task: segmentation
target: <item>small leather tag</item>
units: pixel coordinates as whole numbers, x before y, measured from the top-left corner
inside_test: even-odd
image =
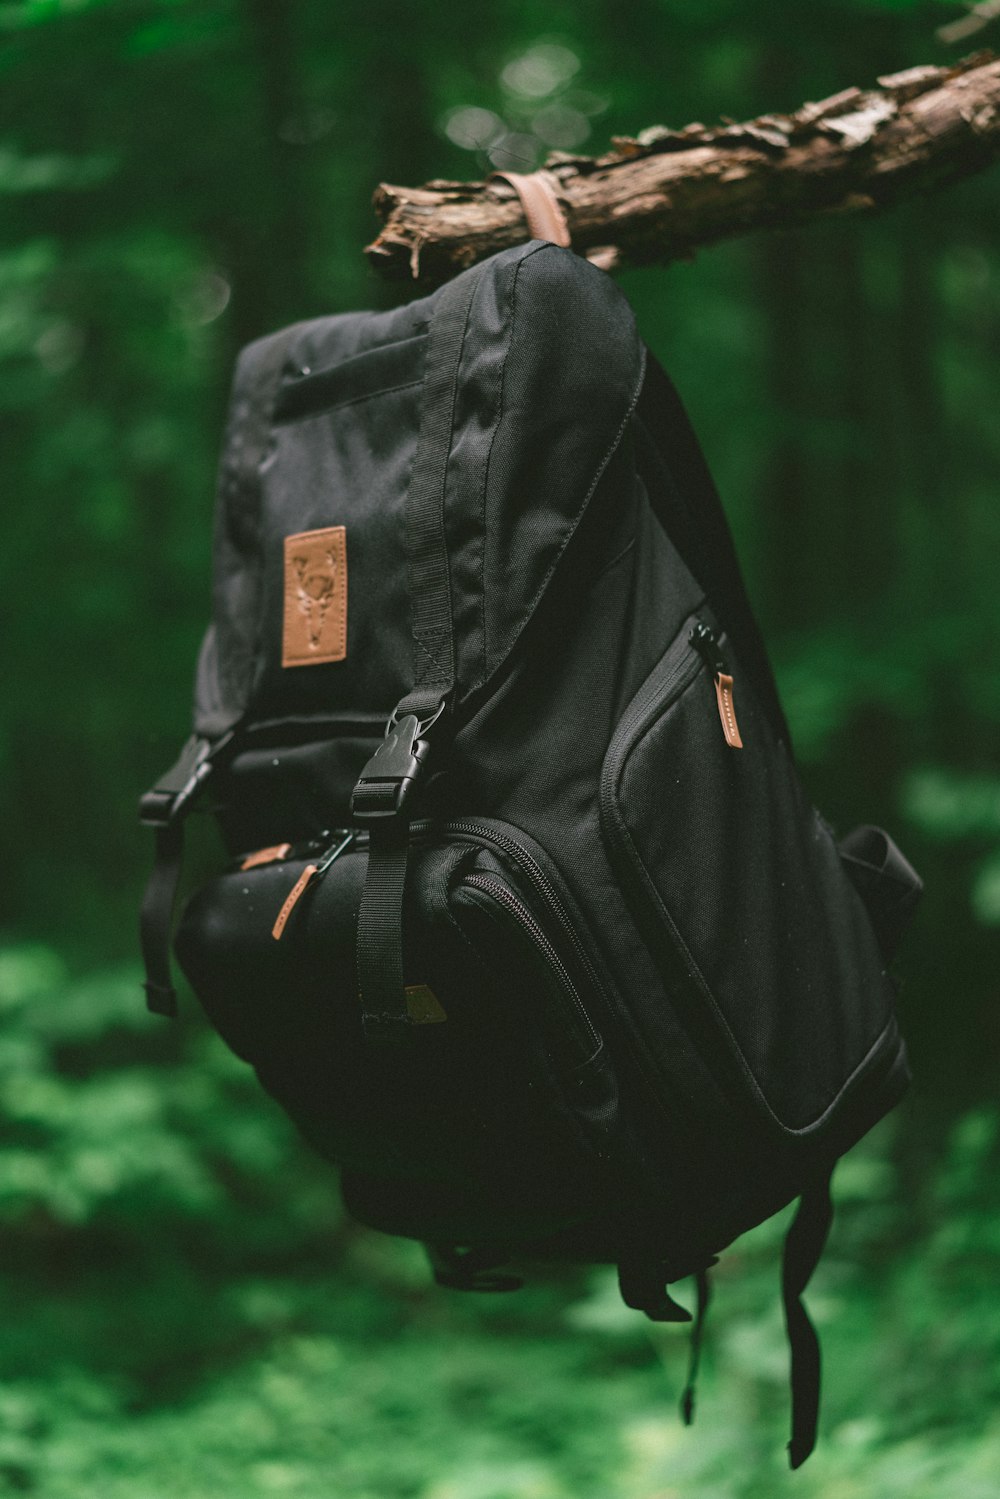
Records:
[[[736,718],[733,691],[733,676],[721,672],[716,674],[715,685],[720,718],[727,744],[736,749],[743,749],[743,743]]]
[[[285,537],[284,544],[284,618],[282,666],[289,667],[335,662],[345,659],[347,651],[347,567],[345,526],[335,526]]]
[[[288,842],[260,849],[248,855],[242,862],[240,868],[244,871],[285,859],[292,846]]]
[[[407,1009],[411,1021],[415,1024],[436,1024],[447,1020],[446,1012],[429,986],[422,984],[404,986]]]

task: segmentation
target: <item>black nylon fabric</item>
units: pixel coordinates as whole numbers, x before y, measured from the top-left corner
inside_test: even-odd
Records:
[[[630,307],[611,281],[580,258],[549,244],[534,242],[520,251],[495,257],[493,273],[481,279],[471,313],[478,338],[468,337],[462,365],[448,486],[449,535],[460,684],[467,693],[500,667],[540,598],[559,555],[569,541],[639,392],[645,359]]]
[[[238,362],[220,472],[216,515],[213,620],[203,646],[195,693],[195,721],[207,735],[251,712],[256,719],[330,713],[342,708],[386,712],[402,691],[408,671],[408,604],[400,526],[419,420],[419,394],[430,311],[420,302],[385,314],[356,313],[315,320],[250,345]],[[290,671],[281,670],[284,536],[334,525],[347,527],[348,661]],[[265,375],[276,357],[281,361],[282,381],[270,391]]]
[[[453,847],[431,841],[410,855],[415,872],[406,924],[405,975],[407,983],[429,986],[448,1018],[442,1023],[414,1027],[411,1048],[367,1045],[352,975],[353,922],[368,861],[362,848],[349,847],[297,905],[279,942],[272,940],[270,926],[306,864],[305,857],[224,873],[201,890],[184,912],[178,938],[178,958],[213,1022],[234,1051],[255,1067],[265,1087],[283,1104],[318,1151],[348,1168],[413,1183],[409,1193],[423,1202],[424,1219],[410,1218],[409,1231],[458,1240],[491,1217],[517,1238],[545,1237],[599,1211],[606,1193],[591,1143],[585,1139],[559,1080],[574,1076],[588,1097],[604,1088],[599,1067],[577,1067],[569,1047],[559,1056],[548,1041],[543,974],[518,969],[519,985],[489,968],[454,919],[447,895],[457,879],[496,863],[470,851],[459,866]],[[506,882],[517,891],[517,875],[509,870]]]
[[[410,685],[410,618],[405,547],[405,502],[419,434],[426,335],[442,293],[391,312],[323,318],[250,346],[238,365],[219,485],[214,620],[202,650],[194,716],[200,732],[215,733],[246,711],[259,719],[351,709],[388,713]],[[465,339],[446,486],[446,522],[461,692],[468,692],[501,665],[538,602],[639,392],[644,356],[627,302],[607,278],[570,252],[532,241],[463,274],[477,283]],[[347,659],[302,670],[282,670],[283,537],[332,525],[346,526],[348,575]],[[266,368],[277,356],[286,371],[281,387],[268,404]]]
[[[529,830],[550,850],[586,915],[618,992],[628,996],[621,1021],[640,1064],[696,1118],[723,1123],[731,1145],[738,1141],[754,1094],[769,1100],[783,1130],[812,1126],[859,1068],[875,1075],[898,1042],[888,1024],[888,990],[866,915],[830,844],[821,864],[792,866],[814,827],[807,802],[792,795],[775,826],[766,796],[722,789],[737,765],[771,763],[759,750],[753,691],[773,734],[784,741],[784,723],[715,491],[673,387],[654,363],[643,387],[643,352],[629,307],[609,279],[569,252],[536,241],[474,267],[446,289],[466,307],[444,477],[444,521],[458,695],[455,744],[434,756],[423,805],[430,813],[492,815]],[[237,616],[251,572],[258,576],[257,654],[247,708],[251,723],[317,725],[315,741],[236,751],[220,788],[231,845],[348,823],[350,787],[374,743],[327,732],[336,717],[378,719],[419,683],[410,634],[425,593],[408,551],[408,490],[418,447],[431,436],[443,453],[447,422],[425,382],[427,352],[444,292],[389,314],[349,314],[308,324],[282,340],[287,368],[273,405],[268,452],[250,483],[245,392],[237,401],[235,475],[222,497],[221,591]],[[674,997],[661,940],[615,854],[601,783],[616,727],[680,627],[708,594],[739,645],[737,701],[743,702],[753,744],[738,762],[720,742],[710,688],[680,736],[658,723],[644,730],[618,780],[619,822],[646,835],[647,857],[632,861],[683,932],[677,951],[698,953],[707,1011],[728,1015],[745,1081],[717,1053],[707,1020]],[[336,524],[347,526],[348,659],[303,670],[281,668],[282,544],[286,534]],[[206,657],[227,683],[251,636],[220,612]],[[706,780],[671,811],[660,782],[672,765],[710,765]],[[784,908],[773,880],[818,891],[814,908]],[[270,344],[244,357],[238,388],[276,358]],[[795,1025],[782,1023],[781,982]],[[830,1008],[830,992],[852,996]]]
[[[640,341],[630,307],[610,279],[567,250],[536,241],[485,260],[437,293],[397,310],[318,319],[253,346],[240,359],[220,479],[215,608],[197,672],[196,726],[209,736],[237,727],[211,785],[229,851],[281,846],[203,888],[182,918],[180,958],[211,1019],[322,1152],[345,1168],[348,1199],[375,1226],[495,1256],[510,1250],[615,1258],[634,1302],[662,1314],[664,1282],[702,1270],[735,1237],[792,1201],[897,1102],[909,1079],[887,966],[919,894],[919,879],[885,833],[865,827],[837,842],[800,783],[781,706],[717,493],[674,387]],[[285,537],[344,525],[347,565],[347,658],[304,668],[282,666]],[[391,856],[365,904],[366,810],[395,813],[391,793],[352,813],[351,791],[399,702],[427,715],[426,763],[401,819],[372,842]],[[785,1294],[796,1364],[796,1458],[812,1443],[819,1372],[799,1295],[823,1236],[794,1234]],[[347,830],[349,847],[293,906],[279,943],[269,928],[309,860],[338,845]],[[382,1054],[364,1039],[363,1006],[401,1022],[402,1044]],[[734,748],[713,678],[728,673],[744,747]]]
[[[260,583],[262,558],[260,474],[267,454],[269,426],[279,384],[288,364],[290,350],[303,330],[301,323],[248,346],[238,358],[218,478],[214,541],[213,619],[202,645],[196,676],[194,717],[198,733],[212,738],[229,730],[246,708],[259,644]]]
[[[822,1116],[891,1022],[893,990],[887,978],[879,984],[881,960],[871,922],[860,900],[844,889],[844,869],[835,843],[806,800],[783,742],[773,740],[766,717],[749,693],[738,694],[737,710],[745,748],[734,754],[721,735],[714,687],[683,626],[639,697],[646,706],[632,727],[626,717],[607,754],[603,782],[608,794],[607,816],[621,829],[626,884],[634,881],[643,905],[644,929],[655,952],[682,941],[684,968],[703,980],[692,1027],[718,1025],[721,1040],[753,1079],[760,1104],[789,1129],[806,1129]],[[743,675],[726,636],[720,641],[738,681]],[[691,851],[682,862],[675,857],[678,845]],[[718,941],[729,930],[734,941]]]

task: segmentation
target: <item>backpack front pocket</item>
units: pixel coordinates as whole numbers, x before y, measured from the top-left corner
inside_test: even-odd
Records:
[[[490,833],[506,848],[510,837],[485,824],[417,827],[408,863],[403,948],[410,1030],[398,1045],[377,1045],[364,1036],[355,972],[357,914],[367,859],[365,834],[347,829],[326,836],[327,850],[281,845],[252,854],[198,892],[186,909],[178,932],[178,958],[211,1021],[233,1050],[256,1068],[261,1081],[320,1153],[344,1167],[389,1181],[416,1180],[433,1193],[455,1194],[522,1227],[524,1237],[553,1234],[599,1209],[592,1165],[613,1117],[614,1079],[586,1004],[589,981],[555,912],[546,908],[524,870],[482,837]]]
[[[608,852],[638,927],[657,962],[668,995],[696,1046],[730,1093],[787,1134],[804,1134],[820,1128],[839,1095],[879,1062],[893,1037],[892,990],[864,906],[844,873],[833,836],[806,798],[787,746],[778,740],[731,652],[728,641],[707,618],[691,616],[629,705],[616,729],[604,761],[600,790],[601,825]],[[655,1006],[646,1020],[655,1027]]]

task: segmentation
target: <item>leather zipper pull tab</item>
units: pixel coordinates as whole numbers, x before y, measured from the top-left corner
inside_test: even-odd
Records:
[[[718,637],[714,631],[702,621],[698,621],[691,631],[689,638],[691,643],[700,653],[713,674],[719,717],[726,742],[732,749],[743,749],[743,743],[736,716],[734,698],[734,678],[728,670]]]
[[[743,743],[735,713],[733,690],[733,679],[731,675],[721,672],[716,674],[714,679],[720,719],[727,744],[734,749],[743,749]]]
[[[303,870],[283,904],[272,929],[272,938],[280,941],[291,914],[307,890],[324,876],[333,863],[347,848],[353,841],[356,835],[353,831],[348,831],[340,839],[331,846],[317,863],[310,863]]]
[[[260,849],[246,855],[240,864],[240,870],[246,871],[284,860],[291,851],[292,845],[286,842]]]
[[[305,867],[283,904],[272,929],[272,937],[276,940],[280,940],[291,914],[301,898],[312,883],[318,872],[318,865],[310,864]]]

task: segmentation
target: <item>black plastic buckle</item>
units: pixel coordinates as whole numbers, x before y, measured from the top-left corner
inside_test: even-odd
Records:
[[[184,812],[211,771],[213,756],[222,745],[193,735],[186,743],[176,762],[140,800],[139,820],[142,825],[157,828],[169,826]]]
[[[398,723],[390,721],[385,738],[363,769],[352,794],[351,811],[356,820],[367,821],[394,817],[404,810],[415,787],[424,775],[430,747],[427,741],[421,738],[422,727],[416,715],[407,714]]]

